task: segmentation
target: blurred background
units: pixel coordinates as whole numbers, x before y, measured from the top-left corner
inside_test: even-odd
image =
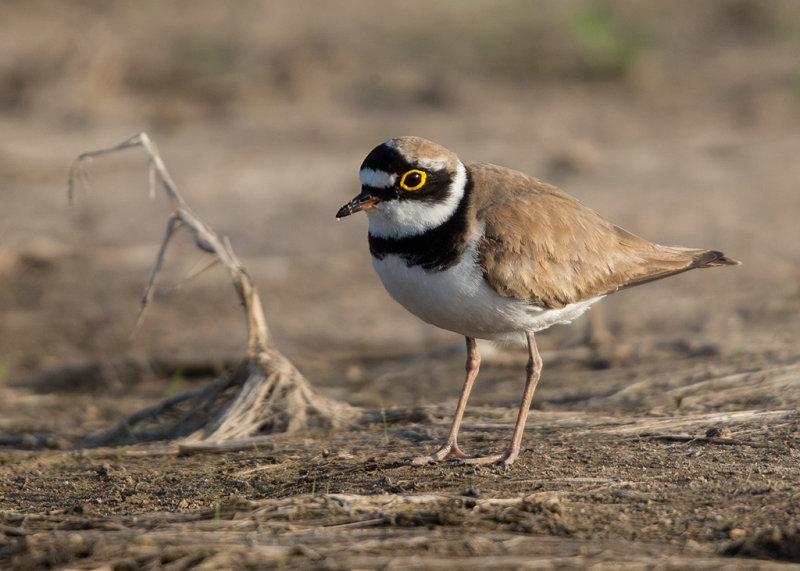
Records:
[[[743,369],[757,357],[782,362],[796,360],[800,297],[800,4],[793,0],[562,1],[356,1],[52,1],[0,1],[0,390],[70,363],[157,358],[229,360],[244,355],[245,325],[224,270],[184,238],[174,245],[154,303],[143,327],[130,337],[141,294],[170,212],[161,194],[148,200],[146,162],[139,149],[96,160],[89,166],[91,188],[80,188],[72,205],[66,201],[66,181],[71,162],[82,151],[111,146],[143,130],[155,139],[175,180],[194,209],[231,242],[260,287],[276,342],[317,385],[354,403],[374,405],[378,397],[400,406],[454,396],[460,381],[463,339],[420,323],[390,299],[372,271],[366,241],[366,216],[334,221],[335,210],[358,192],[359,163],[374,145],[392,136],[412,134],[435,140],[467,159],[499,163],[553,182],[625,228],[654,241],[723,250],[744,266],[696,272],[606,299],[604,323],[631,360],[668,362],[701,354],[734,361]],[[546,367],[557,367],[558,351],[583,344],[584,326],[555,329],[541,338]],[[509,402],[516,401],[521,370],[515,369],[510,391]],[[511,348],[512,359],[524,360],[524,351]]]

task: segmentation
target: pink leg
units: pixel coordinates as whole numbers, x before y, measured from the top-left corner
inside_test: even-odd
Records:
[[[534,392],[541,374],[542,366],[542,361],[537,348],[533,332],[526,332],[528,344],[529,358],[526,369],[527,375],[526,383],[510,445],[503,454],[478,457],[463,458],[463,462],[471,464],[483,464],[502,463],[505,467],[509,467],[519,455],[523,433]]]
[[[466,337],[467,354],[466,371],[466,379],[458,403],[455,415],[447,439],[440,449],[428,456],[417,457],[410,462],[414,465],[422,465],[438,461],[451,456],[459,458],[467,457],[459,448],[457,442],[457,436],[471,390],[473,384],[478,374],[481,358],[474,338]]]

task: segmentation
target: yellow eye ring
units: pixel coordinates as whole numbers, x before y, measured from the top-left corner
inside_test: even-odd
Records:
[[[402,177],[399,184],[405,191],[414,191],[420,189],[426,182],[427,176],[425,172],[417,169],[413,169],[406,172]]]

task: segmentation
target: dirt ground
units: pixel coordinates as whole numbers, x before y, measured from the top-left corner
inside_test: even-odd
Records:
[[[794,0],[679,2],[358,2],[50,2],[0,3],[0,438],[0,567],[95,569],[414,568],[777,569],[800,564],[800,230],[800,65],[800,9]],[[615,295],[600,304],[608,338],[601,344],[587,343],[588,319],[538,335],[545,367],[518,460],[509,471],[456,463],[411,468],[404,460],[433,450],[445,436],[463,378],[464,339],[420,323],[389,299],[370,267],[365,216],[335,222],[335,210],[358,192],[357,166],[375,144],[402,133],[428,137],[470,159],[500,163],[552,181],[622,226],[657,242],[719,249],[744,262],[741,267],[698,271]],[[170,252],[153,306],[142,327],[131,337],[138,304],[170,212],[163,196],[148,199],[146,161],[137,149],[90,164],[91,185],[67,204],[66,181],[71,161],[82,151],[113,145],[146,129],[193,208],[231,242],[263,294],[269,325],[278,345],[322,393],[368,410],[375,421],[335,431],[264,437],[245,449],[219,454],[179,455],[176,442],[77,450],[75,443],[164,398],[203,384],[245,356],[246,327],[225,271],[184,237]],[[484,360],[459,440],[467,452],[499,451],[509,437],[522,387],[525,357],[523,348],[480,345]]]

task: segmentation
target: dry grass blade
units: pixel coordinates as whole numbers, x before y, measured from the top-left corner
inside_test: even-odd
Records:
[[[703,444],[729,445],[736,446],[746,446],[754,448],[779,449],[784,446],[762,442],[758,442],[739,439],[735,438],[711,437],[680,435],[658,434],[641,434],[640,438],[648,440],[671,442],[679,442]]]

